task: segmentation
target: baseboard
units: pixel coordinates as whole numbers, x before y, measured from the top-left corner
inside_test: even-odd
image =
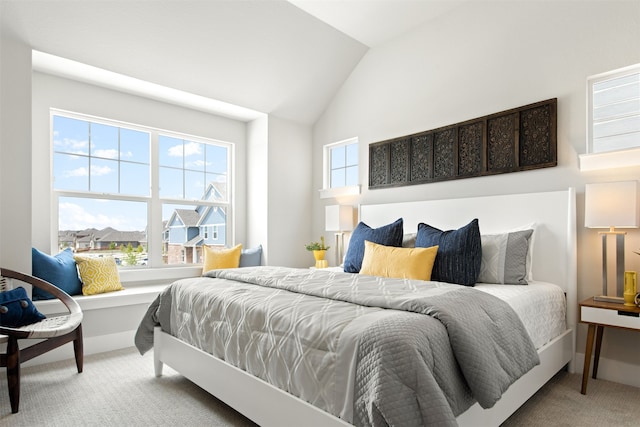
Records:
[[[83,340],[85,356],[105,352],[134,346],[134,340],[135,330],[131,330],[110,334],[91,337],[85,337]],[[73,343],[68,343],[58,348],[50,351],[23,364],[23,367],[32,366],[74,358]]]
[[[631,364],[601,357],[600,356],[598,371],[598,379],[601,379],[623,384],[634,386],[640,388],[640,365],[636,364]],[[581,373],[584,365],[584,361],[585,357],[584,353],[575,353],[576,369],[577,373]],[[590,367],[591,367],[590,376],[593,369],[593,358]]]

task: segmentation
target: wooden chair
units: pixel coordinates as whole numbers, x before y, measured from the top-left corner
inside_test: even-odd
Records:
[[[83,317],[82,311],[77,302],[66,293],[50,283],[35,277],[0,267],[0,293],[14,288],[13,281],[26,283],[51,293],[65,305],[70,314],[47,318],[37,323],[15,328],[0,326],[0,343],[6,343],[6,354],[0,354],[0,367],[6,367],[10,401],[12,413],[17,413],[19,409],[20,385],[20,364],[73,340],[76,365],[79,374],[83,369],[83,341],[81,324]],[[22,339],[38,339],[42,340],[36,344],[20,349],[18,341]]]

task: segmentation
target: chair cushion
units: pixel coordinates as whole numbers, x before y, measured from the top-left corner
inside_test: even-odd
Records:
[[[32,275],[48,282],[59,288],[70,295],[78,295],[82,293],[82,285],[78,273],[72,250],[68,248],[53,256],[44,253],[35,248],[32,248]],[[34,287],[32,293],[33,300],[54,299],[53,295],[41,289]]]
[[[80,256],[74,256],[76,261],[82,282],[82,295],[91,295],[115,291],[123,290],[119,277],[118,269],[114,258],[110,257],[95,258]]]
[[[39,312],[28,297],[26,290],[22,287],[17,287],[13,289],[5,292],[0,292],[0,325],[7,327],[16,328],[35,323],[47,318],[43,314]]]

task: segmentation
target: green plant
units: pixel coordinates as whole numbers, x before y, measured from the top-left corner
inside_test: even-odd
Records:
[[[319,242],[312,242],[308,244],[305,245],[306,250],[310,251],[321,250],[328,250],[330,246],[326,246],[325,243],[324,236],[321,236],[321,241]]]

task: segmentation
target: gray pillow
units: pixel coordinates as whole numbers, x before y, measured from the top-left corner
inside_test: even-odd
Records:
[[[527,260],[530,240],[534,230],[524,230],[507,233],[487,235],[481,235],[482,247],[482,260],[478,281],[484,283],[527,285]]]
[[[246,267],[259,266],[261,265],[262,247],[260,244],[258,247],[244,250],[241,251],[240,259],[239,263],[239,267]]]

